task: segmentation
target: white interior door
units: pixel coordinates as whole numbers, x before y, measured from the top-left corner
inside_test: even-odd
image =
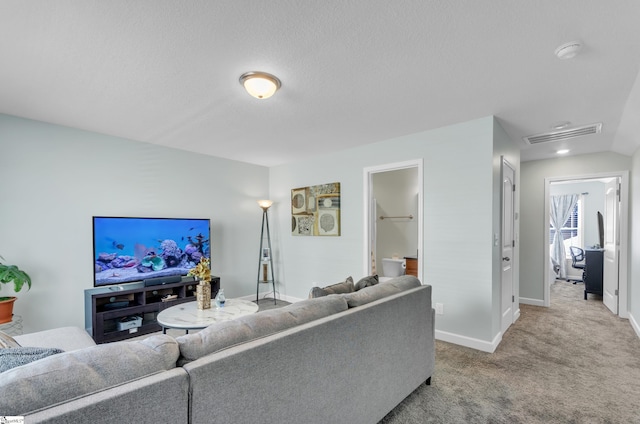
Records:
[[[604,247],[603,282],[603,302],[607,308],[611,310],[614,314],[618,314],[619,264],[618,266],[619,250],[619,232],[618,228],[619,208],[619,184],[617,178],[605,183],[605,201],[604,224]]]
[[[377,235],[376,233],[377,229],[376,225],[377,209],[377,202],[375,198],[371,198],[371,204],[370,225],[369,229],[370,231],[371,247],[370,258],[371,264],[371,268],[370,275],[378,274],[378,264],[376,263],[377,251],[376,245],[377,243]]]
[[[514,297],[513,280],[514,246],[515,242],[514,231],[514,204],[515,170],[505,161],[502,162],[502,229],[501,246],[502,259],[501,288],[501,331],[504,333],[513,322],[515,309],[514,306],[515,301]]]

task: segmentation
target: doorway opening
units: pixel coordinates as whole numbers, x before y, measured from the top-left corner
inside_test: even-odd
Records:
[[[557,277],[561,280],[578,280],[577,284],[582,284],[582,270],[573,268],[569,247],[574,246],[591,253],[592,257],[602,262],[597,272],[602,274],[602,301],[612,312],[623,318],[628,318],[627,304],[628,288],[627,263],[628,251],[628,171],[615,172],[551,178],[545,179],[545,211],[551,211],[551,196],[561,196],[576,195],[569,220],[557,225],[562,227],[559,232],[559,240],[566,249],[564,271],[563,275],[558,275],[556,271],[561,264],[553,260],[551,254],[553,249],[559,249],[557,245],[552,248],[553,238],[556,231],[551,228],[550,212],[544,214],[545,239],[544,248],[544,306],[550,306],[550,287]]]
[[[418,159],[388,164],[365,168],[363,173],[364,181],[364,244],[363,265],[364,275],[378,274],[383,277],[381,260],[382,256],[415,259],[416,268],[415,273],[417,279],[423,280],[423,159]],[[385,210],[378,207],[377,196],[385,198],[390,190],[401,196],[401,200],[387,203],[397,205],[398,209],[389,208]],[[386,227],[395,226],[394,235],[385,235],[385,231],[378,231],[378,226],[381,222]],[[400,181],[401,187],[393,187],[394,181]]]

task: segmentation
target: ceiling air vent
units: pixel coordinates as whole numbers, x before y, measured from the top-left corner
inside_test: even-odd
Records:
[[[542,143],[553,142],[594,134],[601,133],[602,123],[597,123],[573,128],[528,136],[523,138],[529,145],[534,145]]]

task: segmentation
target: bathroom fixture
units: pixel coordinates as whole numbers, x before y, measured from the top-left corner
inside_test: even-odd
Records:
[[[382,264],[383,276],[388,278],[400,276],[405,274],[406,267],[406,263],[405,259],[393,258],[382,258]]]

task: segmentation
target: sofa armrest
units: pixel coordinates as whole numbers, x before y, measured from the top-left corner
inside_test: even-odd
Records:
[[[61,349],[65,351],[70,351],[97,345],[85,330],[78,327],[61,327],[49,330],[46,330],[13,337],[21,346],[34,347],[57,348]]]

